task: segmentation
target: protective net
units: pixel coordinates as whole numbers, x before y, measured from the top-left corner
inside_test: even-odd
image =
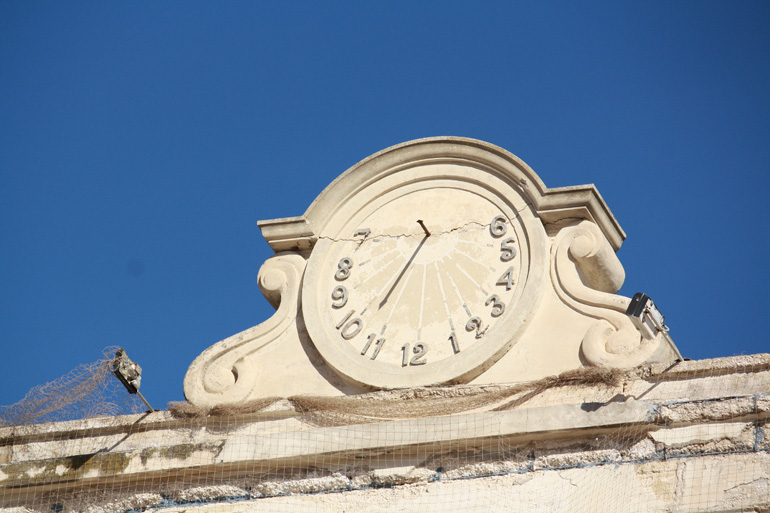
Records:
[[[32,388],[23,399],[12,405],[0,407],[0,426],[16,426],[81,419],[103,416],[111,416],[134,413],[144,411],[141,402],[135,396],[127,394],[125,389],[112,375],[110,364],[120,347],[108,347],[103,350],[103,357],[97,361],[79,366],[67,374],[53,381]]]
[[[386,391],[350,397],[298,397],[269,399],[205,410],[186,403],[170,404],[168,411],[0,429],[0,506],[42,512],[207,511],[399,512],[406,511],[636,512],[769,511],[770,503],[770,355],[757,355],[659,366],[645,366],[627,372],[585,369],[528,383],[506,385],[437,387]]]

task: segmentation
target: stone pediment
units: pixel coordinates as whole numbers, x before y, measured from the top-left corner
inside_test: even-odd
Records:
[[[669,363],[681,358],[659,319],[648,320],[651,308],[615,294],[624,283],[624,269],[615,254],[626,235],[593,185],[549,189],[522,160],[494,145],[470,139],[445,137],[410,141],[382,151],[358,163],[334,180],[312,203],[303,216],[259,222],[264,236],[276,253],[262,265],[258,281],[263,294],[277,310],[271,318],[204,351],[189,368],[184,384],[187,400],[203,407],[275,396],[356,394],[373,390],[456,384],[478,385],[530,381],[582,367],[630,368],[645,363]]]

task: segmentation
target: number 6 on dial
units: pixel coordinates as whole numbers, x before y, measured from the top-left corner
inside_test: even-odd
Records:
[[[492,236],[497,238],[503,236],[507,231],[506,218],[501,215],[497,215],[492,221],[490,225],[490,232]]]

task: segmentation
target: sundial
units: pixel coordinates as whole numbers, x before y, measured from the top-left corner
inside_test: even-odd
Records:
[[[509,152],[485,142],[465,138],[443,137],[411,141],[379,152],[345,171],[315,199],[303,216],[259,222],[263,234],[276,253],[260,269],[259,286],[278,311],[267,321],[212,346],[196,359],[185,378],[185,394],[190,402],[203,405],[231,403],[262,397],[303,394],[338,395],[393,388],[470,383],[515,382],[583,366],[632,367],[646,362],[675,361],[679,353],[663,329],[641,332],[626,313],[631,299],[615,295],[624,281],[624,270],[614,254],[626,236],[593,185],[548,189],[530,167]]]

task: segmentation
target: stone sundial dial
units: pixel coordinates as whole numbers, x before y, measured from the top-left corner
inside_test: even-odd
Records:
[[[193,362],[184,381],[188,401],[204,406],[232,403],[264,397],[304,394],[343,395],[379,389],[463,383],[501,383],[530,380],[584,366],[631,367],[647,362],[673,362],[679,354],[665,331],[643,336],[626,313],[631,299],[615,295],[624,281],[624,270],[614,254],[626,236],[593,185],[548,189],[530,167],[515,156],[491,144],[466,138],[443,137],[412,141],[383,150],[352,167],[330,184],[300,217],[259,222],[263,234],[276,253],[260,269],[259,286],[278,312],[265,322],[210,347]]]

